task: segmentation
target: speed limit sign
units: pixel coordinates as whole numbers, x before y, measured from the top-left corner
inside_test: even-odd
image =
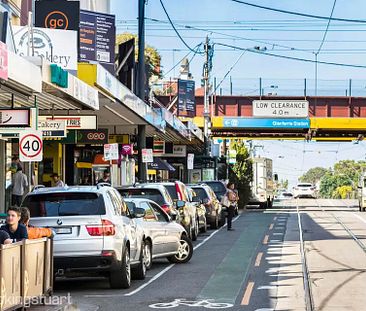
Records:
[[[38,162],[42,161],[43,157],[43,142],[42,131],[27,131],[20,134],[19,137],[19,157],[20,161],[25,162]]]

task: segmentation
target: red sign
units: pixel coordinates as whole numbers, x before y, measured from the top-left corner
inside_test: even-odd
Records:
[[[122,149],[121,154],[124,155],[133,155],[133,144],[122,144]]]
[[[7,45],[4,43],[0,41],[0,78],[4,80],[8,80],[8,54]]]

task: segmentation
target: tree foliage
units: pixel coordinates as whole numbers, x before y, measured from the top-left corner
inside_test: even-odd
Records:
[[[161,56],[157,50],[157,49],[149,45],[145,45],[145,61],[147,65],[149,65],[150,70],[149,74],[149,78],[156,77],[160,77],[161,72],[160,71],[161,60]],[[135,58],[137,61],[138,53],[138,38],[136,34],[128,33],[124,33],[122,34],[117,34],[116,37],[116,55],[118,52],[118,45],[129,40],[133,38],[135,39]]]
[[[231,148],[236,150],[237,154],[236,155],[236,163],[232,167],[229,173],[229,177],[230,181],[235,183],[237,188],[239,192],[240,197],[239,206],[244,207],[248,200],[250,195],[250,184],[252,180],[253,176],[252,167],[252,162],[250,158],[249,151],[243,143],[233,142]]]
[[[310,183],[314,185],[316,185],[321,179],[325,174],[329,172],[329,169],[328,169],[321,167],[314,167],[316,168],[312,168],[299,178],[299,179],[301,182]]]

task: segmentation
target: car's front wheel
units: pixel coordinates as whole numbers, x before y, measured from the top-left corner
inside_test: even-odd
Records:
[[[192,258],[193,252],[193,245],[191,240],[186,236],[182,236],[179,242],[179,246],[178,251],[176,254],[167,258],[170,262],[175,263],[186,263]]]
[[[131,287],[131,274],[130,257],[130,253],[128,247],[124,247],[123,255],[122,256],[122,260],[118,269],[113,269],[110,273],[109,281],[110,283],[110,287],[114,289],[127,288]]]
[[[198,237],[199,229],[199,222],[197,218],[195,221],[194,229],[193,227],[192,241],[196,241]]]

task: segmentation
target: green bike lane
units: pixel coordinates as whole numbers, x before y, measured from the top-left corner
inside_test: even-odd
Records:
[[[277,212],[256,211],[242,212],[240,217],[233,224],[235,231],[227,231],[225,227],[211,237],[212,231],[200,236],[201,240],[209,238],[207,242],[196,249],[190,263],[179,265],[174,265],[164,273],[158,276],[164,267],[170,268],[166,260],[159,260],[154,264],[158,269],[149,271],[145,281],[133,281],[133,287],[129,290],[112,290],[108,288],[107,282],[98,281],[94,284],[92,280],[84,287],[80,281],[69,282],[63,283],[59,293],[70,290],[74,304],[94,306],[99,310],[133,310],[140,311],[155,310],[151,307],[158,303],[169,304],[179,299],[190,302],[190,304],[199,303],[207,300],[213,303],[226,303],[234,306],[227,310],[235,310],[242,309],[241,302],[243,290],[246,285],[247,276],[252,268],[258,250],[262,243]],[[176,311],[191,310],[207,310],[203,305],[192,307],[180,304],[173,307]],[[144,283],[154,280],[145,287]],[[142,286],[141,290],[135,290]]]

